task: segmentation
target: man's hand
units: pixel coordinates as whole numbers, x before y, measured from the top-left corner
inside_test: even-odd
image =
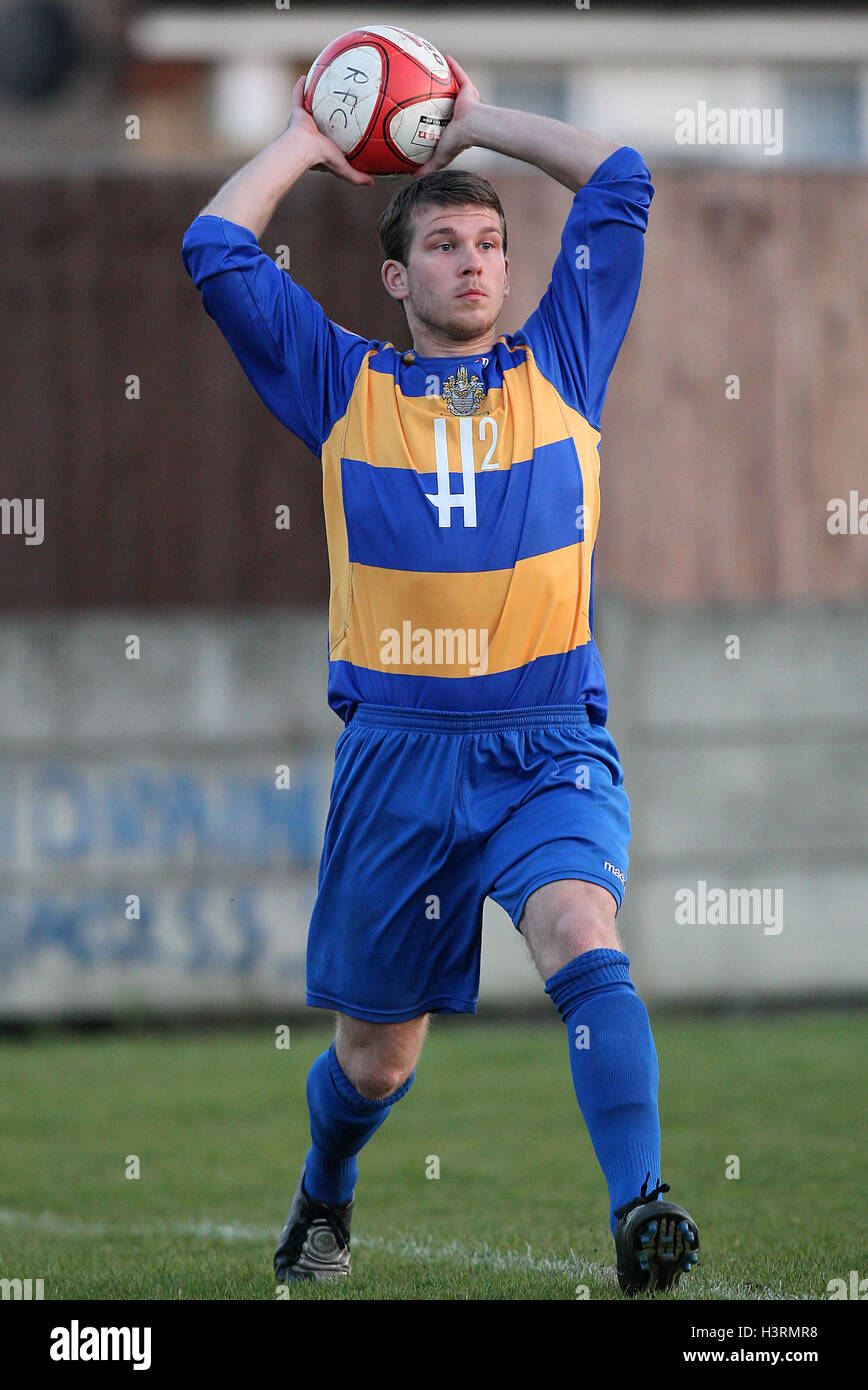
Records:
[[[476,143],[472,128],[474,107],[481,105],[480,93],[466,73],[448,53],[445,57],[460,89],[455,100],[453,115],[443,132],[431,157],[412,174],[413,179],[446,166],[461,152]]]
[[[316,161],[308,166],[312,169],[330,172],[358,185],[372,185],[375,181],[373,176],[356,169],[349,163],[335,142],[321,132],[303,104],[305,77],[301,76],[298,80],[293,91],[290,115],[286,131],[294,133],[308,144]]]
[[[595,133],[579,129],[561,121],[527,112],[488,105],[481,101],[479,92],[459,64],[450,55],[444,54],[459,86],[452,119],[446,127],[431,157],[412,174],[414,179],[443,168],[464,150],[477,145],[534,165],[575,192],[590,179],[599,165],[621,147]]]
[[[321,133],[303,106],[304,77],[300,77],[294,88],[288,126],[269,145],[234,174],[202,210],[200,215],[215,215],[249,228],[258,240],[269,222],[279,201],[305,172],[313,168],[323,169],[358,185],[368,186],[374,183],[373,177],[352,167],[334,142]]]

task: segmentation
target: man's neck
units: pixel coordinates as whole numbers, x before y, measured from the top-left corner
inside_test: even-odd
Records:
[[[492,354],[494,349],[494,341],[487,336],[474,342],[452,343],[445,341],[435,341],[414,339],[413,354],[427,360],[451,359],[462,357],[473,357]]]

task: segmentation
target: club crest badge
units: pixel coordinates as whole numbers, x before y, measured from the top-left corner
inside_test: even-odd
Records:
[[[486,395],[486,391],[479,377],[475,373],[470,377],[466,367],[462,364],[457,371],[444,382],[441,391],[441,396],[452,414],[462,416],[475,414]]]

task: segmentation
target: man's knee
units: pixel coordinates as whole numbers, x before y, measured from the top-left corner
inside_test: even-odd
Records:
[[[581,954],[594,949],[624,950],[615,924],[616,900],[607,889],[581,881],[565,880],[544,886],[529,896],[520,926],[539,970],[544,979],[550,976]]]
[[[413,1067],[408,1068],[396,1064],[392,1065],[365,1052],[359,1053],[350,1052],[347,1056],[339,1056],[340,1067],[357,1092],[367,1099],[376,1100],[384,1099],[399,1089],[412,1073]]]
[[[547,929],[548,943],[568,960],[591,949],[621,949],[613,916],[599,906],[583,906],[565,910],[550,919]]]
[[[341,1068],[356,1091],[367,1099],[376,1100],[385,1099],[399,1089],[411,1076],[418,1059],[427,1026],[427,1018],[413,1020],[408,1024],[373,1024],[339,1015],[336,1036],[336,1055]]]

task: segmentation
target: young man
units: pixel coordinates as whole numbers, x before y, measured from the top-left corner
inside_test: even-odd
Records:
[[[652,186],[638,153],[549,118],[486,106],[460,65],[449,59],[460,87],[453,116],[432,159],[406,183],[380,218],[384,287],[404,308],[414,351],[360,337],[338,326],[256,244],[282,195],[314,166],[367,185],[304,111],[300,79],[286,131],[227,182],[187,230],[182,251],[185,266],[258,393],[279,419],[321,458],[330,567],[328,702],[342,719],[308,952],[307,1003],[337,1011],[336,1040],[311,1068],[307,1088],[312,1143],[273,1263],[278,1280],[347,1275],[357,1155],[410,1087],[431,1012],[476,1012],[483,899],[489,894],[511,914],[566,1025],[573,1087],[609,1189],[619,1284],[626,1293],[669,1288],[697,1258],[698,1229],[685,1210],[661,1199],[657,1056],[646,1009],[635,991],[615,923],[626,885],[630,813],[616,746],[606,730],[607,692],[592,629],[592,558],[599,517],[599,420],[608,380],[637,299]],[[470,146],[486,146],[535,165],[575,192],[550,286],[519,333],[494,337],[508,286],[507,234],[501,203],[486,179],[443,167]]]

